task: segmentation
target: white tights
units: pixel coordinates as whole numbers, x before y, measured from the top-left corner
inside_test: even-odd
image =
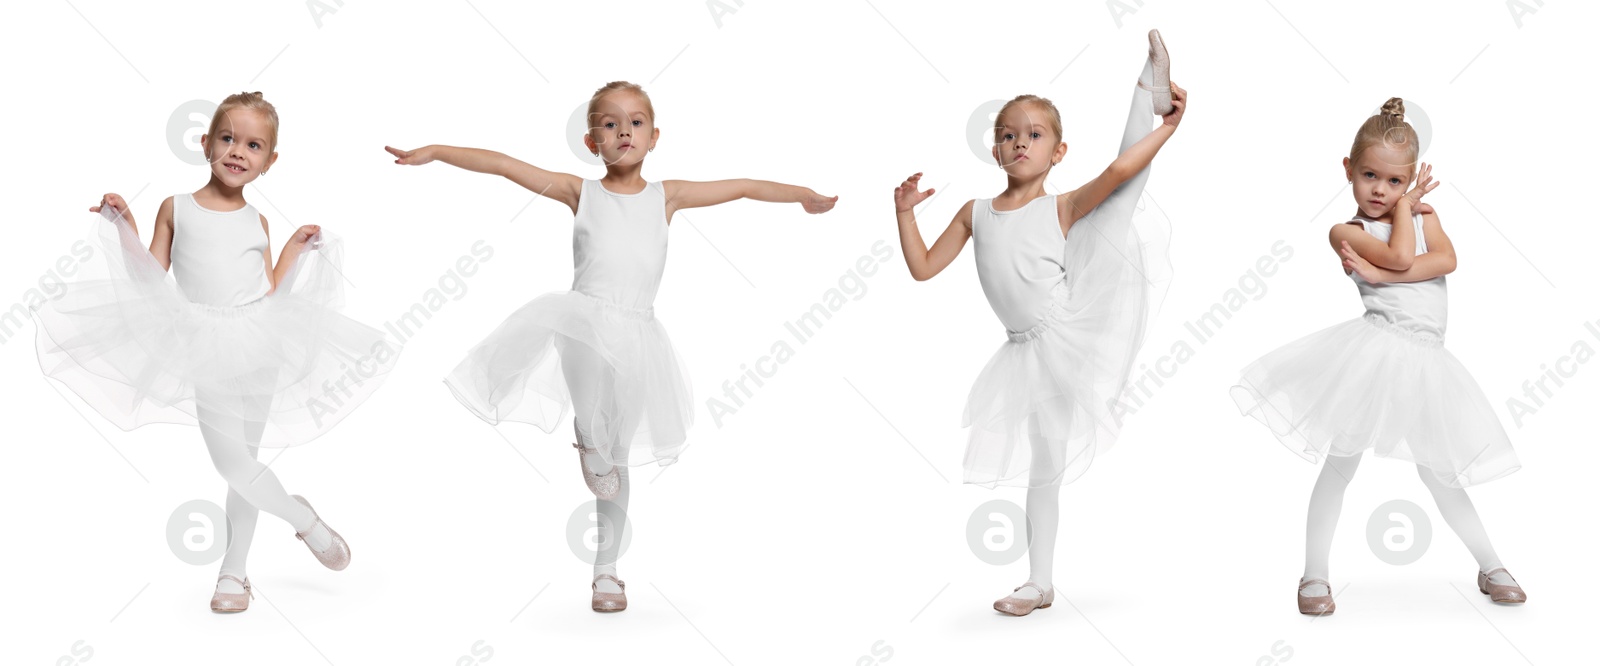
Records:
[[[198,411],[201,432],[213,464],[229,487],[225,509],[229,524],[229,546],[223,559],[219,574],[231,574],[243,580],[246,576],[246,562],[260,509],[287,521],[297,532],[305,532],[311,528],[315,518],[312,511],[291,498],[273,472],[257,460],[258,444],[265,424],[258,421],[247,421],[200,407]],[[255,406],[263,413],[271,398],[264,398]],[[230,589],[223,591],[243,592],[241,588],[225,580]],[[201,404],[205,402],[203,398],[196,401]]]
[[[588,346],[557,337],[563,373],[576,415],[574,425],[584,447],[597,449],[610,443],[589,441],[591,434],[582,420],[582,415],[591,414],[604,391],[611,390],[611,368]],[[626,459],[627,446],[612,448],[616,455],[624,456],[615,465],[620,483],[618,494],[610,500],[596,500],[597,534],[601,547],[595,554],[593,576],[605,574],[617,576],[617,562],[620,554],[622,533],[625,529],[630,492],[629,470]],[[614,467],[596,452],[584,453],[585,462],[594,473],[604,475]],[[596,581],[597,592],[618,593],[623,590],[608,580]]]
[[[1360,453],[1353,456],[1328,456],[1312,492],[1307,515],[1305,572],[1302,581],[1313,579],[1328,580],[1330,555],[1334,532],[1341,510],[1345,489],[1357,470],[1361,457]],[[1428,468],[1417,465],[1419,476],[1432,495],[1445,521],[1466,545],[1483,572],[1502,567],[1477,513],[1465,490],[1442,485]],[[1316,583],[1301,592],[1306,596],[1321,596],[1330,594],[1326,587]],[[1513,581],[1501,572],[1492,578],[1496,583],[1509,584]]]

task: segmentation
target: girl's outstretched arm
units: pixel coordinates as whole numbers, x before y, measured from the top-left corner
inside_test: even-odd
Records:
[[[544,170],[498,152],[480,149],[438,145],[431,145],[409,151],[386,146],[385,150],[396,157],[395,164],[420,165],[436,160],[471,171],[502,176],[535,193],[564,203],[576,213],[583,180],[575,175]]]
[[[1117,188],[1150,165],[1157,153],[1176,130],[1186,110],[1187,92],[1172,82],[1173,110],[1163,117],[1163,123],[1124,151],[1098,176],[1077,189],[1057,197],[1057,206],[1063,234],[1076,222],[1102,203]]]
[[[832,208],[839,197],[825,197],[806,187],[753,179],[730,179],[705,182],[674,180],[663,181],[662,185],[666,196],[669,223],[673,211],[716,205],[744,198],[766,202],[791,203],[801,203],[806,212],[816,214],[826,212]]]
[[[897,187],[894,194],[900,240],[904,257],[913,278],[918,281],[930,279],[946,268],[960,253],[971,234],[971,219],[974,202],[970,200],[957,212],[950,224],[930,248],[926,246],[914,216],[914,207],[929,197],[935,190],[917,191],[917,185],[923,173],[918,172]]]
[[[1435,214],[1424,214],[1424,239],[1429,250],[1416,258],[1408,270],[1398,271],[1377,267],[1367,261],[1347,243],[1342,244],[1341,254],[1344,258],[1343,263],[1347,274],[1353,271],[1370,283],[1399,282],[1417,282],[1448,274],[1454,271],[1457,264],[1453,246]]]

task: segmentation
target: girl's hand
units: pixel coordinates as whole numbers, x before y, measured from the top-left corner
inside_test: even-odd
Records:
[[[113,193],[106,193],[103,197],[99,205],[90,207],[88,211],[98,213],[104,209],[109,207],[115,216],[129,220],[131,224],[132,217],[126,202],[120,195]]]
[[[1418,209],[1422,204],[1421,200],[1423,196],[1430,192],[1440,184],[1432,180],[1431,173],[1432,165],[1425,163],[1420,163],[1418,177],[1413,187],[1405,196],[1409,201],[1413,212],[1424,213],[1432,212],[1431,206],[1428,210]]]
[[[1176,128],[1179,124],[1185,112],[1187,99],[1187,92],[1178,86],[1174,80],[1171,84],[1172,105],[1173,109],[1167,115],[1163,116],[1163,124]]]
[[[923,172],[918,172],[907,179],[894,190],[894,197],[897,213],[911,211],[915,206],[928,198],[934,192],[933,188],[919,192],[917,187]]]
[[[804,197],[800,202],[806,212],[813,214],[818,214],[826,212],[832,208],[838,200],[838,196],[830,197],[823,196],[807,188]]]
[[[320,231],[320,225],[305,225],[298,228],[289,240],[287,244],[294,245],[307,246],[310,242]],[[309,247],[316,247],[313,243]]]
[[[1344,257],[1343,266],[1351,271],[1358,274],[1369,283],[1375,284],[1380,282],[1378,268],[1363,258],[1353,250],[1348,241],[1341,241],[1341,253]]]
[[[397,157],[394,163],[404,165],[420,165],[428,163],[435,159],[435,147],[431,145],[409,151],[385,146],[385,150]]]

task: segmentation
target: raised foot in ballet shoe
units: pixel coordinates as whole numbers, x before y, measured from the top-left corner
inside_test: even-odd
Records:
[[[1297,601],[1300,614],[1310,615],[1325,615],[1332,614],[1336,608],[1331,592],[1331,586],[1326,580],[1315,578],[1302,580],[1299,585],[1297,593]]]
[[[1030,581],[1014,589],[1014,594],[993,602],[993,607],[996,611],[1015,616],[1025,616],[1037,609],[1048,608],[1053,604],[1054,592],[1053,586],[1048,590],[1044,590],[1038,585]],[[1019,596],[1015,593],[1022,592],[1025,588],[1033,590]]]
[[[337,571],[342,570],[348,566],[351,555],[349,547],[343,538],[323,521],[306,499],[298,495],[292,495],[292,498],[312,511],[314,518],[313,525],[304,532],[296,532],[295,536],[307,544],[308,548],[325,567]],[[324,548],[317,546],[326,541]]]
[[[595,612],[615,612],[624,610],[628,607],[625,592],[625,583],[611,574],[600,574],[595,577],[591,587],[593,592],[591,607]],[[600,586],[603,581],[607,581],[616,586],[617,592],[613,593],[601,591]]]
[[[1148,32],[1149,44],[1149,56],[1152,67],[1152,82],[1148,83],[1141,80],[1136,84],[1141,88],[1152,92],[1153,113],[1163,117],[1173,111],[1170,78],[1170,59],[1158,30],[1153,29]]]
[[[597,498],[607,500],[614,498],[618,494],[620,487],[620,476],[614,464],[605,474],[595,474],[589,463],[588,456],[598,453],[595,449],[586,448],[582,443],[582,435],[577,435],[578,442],[572,444],[579,452],[581,469],[586,485]]]
[[[225,613],[240,612],[248,609],[250,599],[254,597],[248,578],[241,579],[230,574],[224,574],[218,577],[218,584],[211,601],[211,608],[214,612]],[[224,591],[224,588],[235,589],[241,589],[241,592]]]
[[[1477,576],[1477,582],[1480,592],[1489,596],[1492,601],[1497,603],[1516,604],[1526,603],[1527,598],[1526,594],[1505,568],[1497,568],[1487,572],[1479,572]]]

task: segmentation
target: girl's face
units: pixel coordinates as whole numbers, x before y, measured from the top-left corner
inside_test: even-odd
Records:
[[[241,187],[255,179],[275,162],[278,153],[269,150],[269,137],[275,134],[269,120],[261,113],[248,109],[236,108],[227,112],[215,135],[205,135],[200,138],[214,177],[230,187]]]
[[[601,99],[594,114],[590,118],[589,132],[585,138],[585,145],[593,153],[597,153],[607,165],[631,166],[642,161],[649,149],[653,148],[659,136],[659,129],[654,127],[653,121],[640,97],[626,90],[607,95]]]
[[[1367,148],[1354,163],[1347,157],[1343,161],[1347,177],[1352,183],[1352,193],[1363,215],[1370,218],[1378,218],[1389,212],[1395,205],[1399,197],[1407,192],[1413,177],[1413,163],[1406,151],[1381,144],[1377,144]]]
[[[995,131],[997,141],[991,151],[997,163],[1011,176],[1017,178],[1027,178],[1045,173],[1066,155],[1067,146],[1050,126],[1047,114],[1030,103],[1014,104],[997,119],[1001,127]]]

